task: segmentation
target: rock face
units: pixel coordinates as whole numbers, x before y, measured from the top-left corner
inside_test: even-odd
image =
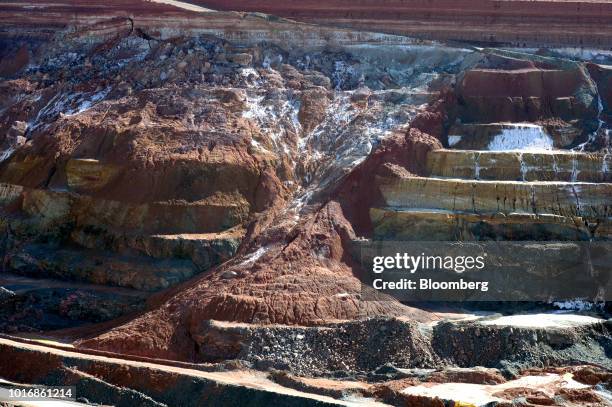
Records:
[[[535,124],[523,122],[519,123],[467,123],[455,124],[448,130],[448,142],[449,146],[456,149],[477,150],[497,150],[520,149],[530,147],[544,149],[562,149],[569,148],[574,145],[584,137],[584,131],[573,118],[569,123],[559,120],[552,121],[537,121],[541,124]]]
[[[0,317],[2,331],[7,333],[49,331],[59,329],[68,328],[78,325],[103,322],[143,310],[148,293],[136,290],[99,285],[44,279],[39,275],[35,278],[29,278],[13,274],[3,273],[0,279],[0,284],[8,289],[3,289],[3,296],[0,300]]]
[[[512,122],[534,121],[551,116],[567,120],[575,118],[586,120],[595,118],[597,114],[596,89],[585,68],[580,66],[563,70],[547,69],[543,67],[515,69],[474,69],[465,72],[459,80],[458,87],[460,102],[465,110],[462,115],[467,121]]]
[[[610,4],[604,1],[575,2],[509,1],[487,0],[483,1],[463,0],[408,1],[388,0],[383,2],[372,0],[357,3],[347,0],[339,0],[324,3],[293,0],[280,3],[274,0],[260,0],[256,2],[245,0],[222,1],[218,0],[199,0],[198,4],[221,10],[259,11],[304,21],[346,26],[361,29],[408,35],[428,39],[469,41],[478,43],[501,44],[511,44],[517,46],[558,46],[567,45],[605,47],[612,35],[607,22],[612,14]],[[591,31],[591,26],[599,26],[597,32]]]
[[[609,162],[612,158],[609,154],[583,154],[566,151],[523,152],[519,151],[507,152],[487,151],[435,150],[428,155],[427,163],[429,174],[438,177],[452,177],[478,180],[555,181],[567,182],[576,181],[598,183],[609,183],[612,179],[612,172],[608,170]]]
[[[600,90],[602,112],[605,116],[605,119],[609,120],[612,114],[612,69],[608,66],[603,66],[589,63],[588,68],[591,76],[597,84],[597,85]]]
[[[528,147],[524,145],[510,146],[511,140],[501,143],[511,133],[522,139],[514,142],[526,142],[528,138],[533,138],[534,147],[569,148],[586,141],[598,129],[602,113],[600,94],[605,93],[605,87],[598,88],[597,82],[591,77],[585,65],[549,57],[535,57],[528,60],[522,59],[519,54],[507,51],[490,52],[479,64],[478,68],[465,71],[457,79],[457,122],[450,128],[448,143],[450,147],[468,149],[507,149]]]
[[[547,214],[503,213],[488,214],[462,213],[455,213],[447,211],[420,209],[414,210],[392,210],[372,208],[370,216],[375,227],[374,238],[380,240],[422,241],[475,240],[493,240],[497,239],[512,240],[571,240],[586,241],[592,238],[604,240],[609,239],[610,221],[603,221],[594,231],[579,217],[570,217]]]
[[[416,177],[409,174],[394,174],[379,178],[380,190],[385,201],[382,206],[370,209],[375,238],[385,240],[586,240],[610,240],[610,221],[609,198],[611,194],[607,165],[609,155],[559,151],[479,151],[438,149],[427,155],[427,171],[430,177]]]
[[[407,177],[390,180],[381,186],[381,190],[388,206],[396,208],[413,208],[436,209],[463,212],[488,213],[539,213],[569,216],[601,217],[606,218],[610,216],[609,199],[612,193],[612,184],[604,184],[549,182],[534,181],[529,184],[516,181],[474,181],[468,180]]]
[[[292,373],[306,375],[312,374],[323,375],[327,372],[340,371],[354,372],[359,371],[368,372],[388,363],[400,368],[422,367],[434,367],[438,362],[428,340],[419,332],[416,323],[390,319],[378,319],[374,318],[363,322],[353,322],[329,325],[323,327],[295,328],[278,326],[272,327],[263,327],[227,324],[211,321],[200,324],[194,334],[201,353],[199,357],[210,361],[230,359],[239,359],[253,362],[257,366],[288,370]]]
[[[603,359],[607,364],[608,358],[604,356],[606,347],[600,348],[596,345],[592,348],[592,352],[587,356],[580,351],[580,343],[598,342],[598,338],[610,336],[609,324],[597,319],[588,317],[576,318],[566,317],[562,315],[532,316],[527,315],[518,317],[501,317],[497,319],[461,324],[440,324],[435,329],[434,340],[438,349],[445,357],[454,359],[459,366],[473,365],[474,364],[489,367],[498,366],[501,361],[512,362],[520,366],[523,363],[533,363],[533,359],[561,361],[584,357],[591,358],[588,363],[600,363]]]
[[[27,245],[14,252],[8,253],[7,269],[19,274],[37,277],[55,277],[60,279],[82,281],[102,285],[125,287],[146,291],[155,291],[167,288],[191,277],[197,273],[197,269],[191,261],[178,259],[155,260],[146,257],[128,256],[118,256],[108,253],[102,253],[98,251],[60,249],[43,245]]]
[[[3,251],[5,270],[35,278],[50,278],[84,284],[103,284],[150,292],[172,287],[201,274],[204,279],[191,281],[167,312],[155,315],[158,339],[142,347],[152,332],[137,328],[144,320],[137,320],[82,345],[186,359],[194,358],[195,321],[211,319],[311,325],[370,316],[407,314],[426,321],[429,314],[403,306],[393,300],[368,304],[359,303],[360,286],[345,246],[354,234],[343,214],[345,204],[326,201],[341,180],[390,134],[414,159],[415,169],[435,138],[409,139],[403,129],[449,80],[434,71],[441,65],[451,70],[468,51],[446,47],[435,53],[409,39],[397,37],[376,52],[362,45],[380,36],[310,27],[310,48],[283,48],[248,37],[234,43],[209,35],[220,29],[209,26],[201,37],[196,29],[192,37],[167,39],[168,33],[149,27],[130,33],[119,22],[102,33],[79,26],[73,36],[59,30],[62,45],[40,49],[41,68],[23,71],[23,79],[3,82],[6,99],[5,121],[21,118],[27,122],[27,144],[9,151],[0,166],[3,213]],[[244,32],[264,27],[269,38],[286,47],[286,37],[276,37],[278,28],[295,31],[295,24],[249,17],[253,22]],[[222,12],[214,17],[197,15],[216,24],[240,17]],[[345,46],[334,51],[319,46],[331,36]],[[158,305],[169,299],[164,294],[157,297]],[[389,65],[385,56],[392,54],[397,59]],[[406,63],[417,60],[419,71]],[[291,43],[302,41],[291,33]],[[399,74],[389,77],[389,67]],[[394,146],[390,154],[402,155]]]
[[[469,49],[397,36],[310,25],[257,14],[178,9],[164,3],[107,3],[101,12],[95,3],[77,5],[51,2],[31,11],[19,2],[0,6],[8,30],[0,34],[2,79],[0,86],[0,277],[0,328],[11,333],[50,331],[73,342],[75,352],[51,346],[41,372],[17,365],[8,378],[49,385],[55,379],[71,384],[85,377],[96,402],[125,403],[125,397],[151,405],[230,404],[253,396],[253,403],[344,403],[353,393],[398,405],[415,402],[439,404],[433,396],[405,389],[441,381],[504,384],[501,375],[523,376],[514,368],[550,364],[600,363],[607,368],[610,339],[607,323],[515,331],[485,321],[452,323],[453,312],[403,304],[364,285],[359,278],[365,273],[355,258],[355,241],[376,240],[609,240],[612,230],[610,207],[611,186],[605,106],[605,68],[562,58],[563,49],[546,56],[494,49]],[[10,364],[20,356],[30,361],[42,358],[35,348],[0,341],[6,351],[0,363]],[[597,3],[582,6],[595,22],[604,16],[608,6]],[[509,340],[477,356],[477,347],[509,336]],[[116,374],[116,362],[83,356],[107,357],[110,351],[125,358]],[[188,368],[189,372],[138,365],[134,361]],[[511,403],[524,396],[510,392],[499,399]],[[585,395],[601,401],[594,388],[586,386]],[[556,383],[549,399],[567,389]],[[227,370],[234,366],[240,370],[204,374],[206,369]],[[333,376],[347,378],[347,382],[329,384]],[[98,389],[107,390],[113,399],[99,397]],[[576,39],[599,36],[576,31]],[[491,372],[476,368],[476,363],[490,365]],[[260,392],[261,383],[277,391]],[[577,146],[575,152],[554,150]],[[181,393],[184,385],[197,393]]]
[[[111,166],[105,165],[94,159],[74,159],[68,161],[65,168],[68,187],[73,190],[98,190],[108,185],[118,173],[118,169]]]

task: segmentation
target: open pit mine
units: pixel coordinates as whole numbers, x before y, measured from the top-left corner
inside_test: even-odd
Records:
[[[137,1],[28,2],[17,0],[0,4],[0,406],[57,405],[49,400],[17,398],[14,392],[67,386],[75,392],[62,405],[165,406],[413,406],[417,407],[612,406],[612,260],[612,3],[605,1],[392,0],[330,1]],[[520,275],[502,274],[507,297],[484,301],[420,301],[373,290],[363,277],[372,271],[362,262],[363,248],[420,244],[513,245],[529,252],[529,277],[546,282],[578,273],[563,266],[586,256],[584,247],[597,248],[598,262],[588,270],[600,287],[595,297],[572,296],[573,283],[565,283],[566,297],[520,300]]]

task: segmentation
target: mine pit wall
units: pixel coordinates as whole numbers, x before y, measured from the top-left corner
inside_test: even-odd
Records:
[[[520,46],[549,46],[608,47],[612,34],[609,22],[612,17],[612,5],[608,2],[588,2],[566,1],[556,2],[524,1],[424,0],[369,0],[358,2],[347,0],[338,0],[329,2],[292,0],[281,2],[270,0],[253,1],[245,0],[194,0],[193,3],[220,10],[257,11],[308,22],[363,29],[437,40],[447,40]]]
[[[122,13],[113,8],[103,14],[93,14],[86,9],[67,18],[45,9],[33,11],[14,11],[0,5],[0,18],[4,19],[6,28],[0,32],[0,76],[11,77],[32,63],[42,47],[54,38],[55,33],[62,32],[62,39],[87,46],[93,43],[111,42],[131,34],[152,40],[167,40],[189,36],[215,36],[244,47],[252,46],[265,42],[285,50],[298,49],[305,52],[354,46],[382,46],[385,55],[384,46],[397,46],[442,45],[418,39],[373,32],[327,27],[295,22],[258,14],[229,12],[189,13],[165,12],[161,14],[145,10],[138,14],[128,11]],[[390,47],[386,52],[387,56],[395,55]]]
[[[220,36],[243,45],[250,45],[265,41],[287,48],[296,47],[302,47],[312,49],[322,48],[328,46],[351,46],[372,44],[377,46],[381,44],[409,46],[418,45],[420,42],[405,38],[379,34],[357,33],[348,31],[327,29],[305,25],[298,25],[299,29],[287,23],[267,20],[263,17],[253,16],[247,16],[236,22],[239,15],[231,13],[215,13],[214,15],[199,17],[187,20],[181,17],[171,18],[161,18],[157,16],[144,16],[137,18],[134,22],[135,29],[139,29],[141,34],[152,38],[169,39],[188,33],[192,35],[211,35]],[[125,24],[117,24],[117,31],[102,29],[98,30],[78,29],[70,38],[85,42],[93,42],[95,38],[101,37],[112,39],[115,34],[120,35],[124,34]],[[78,25],[83,28],[87,19],[79,17]],[[228,25],[239,27],[234,31],[228,31],[224,29]],[[393,48],[389,47],[386,52],[391,53]],[[452,48],[439,47],[440,50]]]
[[[144,296],[187,279],[234,255],[242,234],[211,240],[207,236],[181,237],[181,233],[219,232],[245,220],[248,205],[235,217],[209,212],[224,210],[223,206],[204,203],[195,205],[179,202],[151,202],[151,196],[125,201],[127,195],[109,189],[130,172],[117,163],[109,165],[105,160],[83,159],[67,160],[27,154],[20,151],[1,164],[3,179],[11,184],[0,185],[0,200],[20,209],[27,218],[15,217],[1,223],[0,229],[7,238],[4,257],[16,259],[35,259],[35,263],[9,264],[13,272],[28,276],[75,280],[79,283],[100,285],[145,291]],[[411,47],[406,60],[400,58],[396,64],[408,64],[418,59],[422,49],[431,55],[426,63],[436,64],[441,59],[455,59],[471,52],[447,47],[421,47],[420,42],[406,38],[319,28],[299,24],[293,33],[294,23],[272,22],[258,16],[247,16],[242,19],[235,13],[216,13],[208,18],[202,17],[195,22],[179,18],[173,23],[158,17],[143,17],[136,25],[140,35],[150,38],[170,39],[182,36],[212,35],[224,37],[246,46],[266,41],[281,46],[289,52],[309,44],[309,50],[331,46],[348,47],[355,46],[362,55],[385,60],[399,46]],[[97,17],[88,18],[80,16],[74,21],[77,25],[67,27],[51,42],[40,47],[52,55],[56,52],[97,50],[100,43],[114,45],[116,39],[133,33],[126,28],[132,23],[127,19],[111,19],[102,21]],[[21,232],[26,240],[33,236],[44,237],[51,245],[28,245],[11,252],[12,231]],[[186,191],[167,190],[141,181],[156,199],[189,198],[177,195]],[[175,166],[164,173],[172,182],[156,183],[172,185],[186,176]],[[185,258],[169,264],[164,258],[173,256],[178,252]],[[238,25],[240,30],[225,32],[225,25]],[[28,45],[31,37],[26,33],[20,38]],[[192,218],[197,218],[206,224],[191,225]],[[123,278],[126,270],[133,271],[133,277]],[[253,186],[257,174],[249,172],[253,180],[247,186]],[[139,178],[128,176],[128,186]],[[181,218],[191,227],[181,228]],[[215,247],[223,245],[218,257]],[[45,264],[46,269],[41,270],[37,264]],[[19,68],[13,71],[18,78]],[[221,223],[212,226],[209,221]],[[161,233],[171,236],[150,235]]]
[[[213,35],[229,40],[249,45],[263,41],[268,41],[279,45],[298,46],[308,49],[320,47],[368,42],[396,44],[412,44],[414,40],[399,36],[362,32],[346,29],[337,29],[294,22],[260,14],[228,12],[196,13],[157,13],[144,11],[136,15],[128,10],[123,12],[113,11],[101,14],[96,14],[85,11],[66,18],[45,10],[20,12],[7,10],[6,7],[0,7],[0,16],[5,17],[5,29],[0,32],[0,38],[38,37],[47,38],[49,34],[66,28],[68,35],[73,38],[80,36],[84,38],[88,35],[100,37],[111,37],[129,28],[149,35],[154,39],[166,39],[189,35]]]
[[[236,10],[248,12],[261,12],[307,22],[333,26],[403,35],[432,40],[473,42],[487,44],[537,47],[542,46],[608,48],[612,38],[612,28],[609,23],[612,18],[612,4],[604,1],[592,2],[563,1],[559,2],[530,1],[418,0],[407,1],[395,0],[382,1],[368,0],[357,3],[349,0],[337,0],[329,2],[292,0],[281,2],[273,0],[252,1],[244,0],[192,0],[191,3],[218,10]],[[0,7],[0,13],[3,17],[4,32],[0,31],[0,36],[11,35],[12,28],[27,29],[34,35],[44,36],[47,29],[55,30],[63,26],[78,24],[89,26],[102,20],[117,17],[130,17],[135,23],[135,27],[205,27],[202,21],[212,22],[205,14],[182,10],[168,5],[149,2],[129,2],[110,1],[105,3],[67,4],[56,2],[47,2],[43,8],[36,9],[28,8],[26,3],[14,2]],[[230,28],[252,24],[251,18],[237,23],[233,20]],[[214,13],[216,20],[220,22],[232,13]]]
[[[0,30],[0,56],[14,57],[27,50],[31,57],[37,48],[51,38],[54,32],[65,30],[67,39],[88,43],[109,40],[132,33],[156,40],[165,40],[184,36],[213,35],[243,46],[250,46],[264,41],[288,49],[298,47],[305,51],[362,44],[383,45],[406,45],[429,44],[430,40],[455,41],[489,45],[565,47],[570,46],[605,49],[612,43],[612,30],[608,23],[612,17],[612,4],[571,2],[536,4],[541,2],[501,2],[491,1],[479,9],[470,1],[458,3],[439,0],[434,2],[406,2],[390,1],[383,7],[378,1],[371,5],[342,2],[324,8],[317,2],[304,3],[295,1],[284,2],[281,9],[271,1],[247,2],[191,1],[222,10],[236,10],[262,12],[292,17],[314,23],[327,22],[330,27],[299,23],[261,14],[229,12],[196,13],[167,8],[136,6],[123,8],[104,6],[104,13],[97,10],[95,5],[81,6],[75,11],[60,4],[34,10],[10,6],[0,6],[0,16],[4,21],[4,29]],[[507,32],[492,34],[474,22],[484,20],[487,27],[496,21],[508,21]],[[29,58],[21,58],[23,63],[5,67],[0,61],[0,74],[9,75],[27,65]],[[360,20],[358,16],[380,15],[382,10],[388,10],[381,20]],[[419,21],[414,29],[406,28],[411,19],[397,18],[406,13]],[[327,21],[310,15],[345,15],[341,18]],[[545,29],[551,30],[551,19],[559,21],[559,33],[549,33]],[[465,24],[457,28],[457,21],[463,18],[456,12],[465,10],[467,15]],[[530,27],[517,28],[521,23],[512,19],[525,19]],[[576,30],[569,29],[573,23],[577,26]],[[499,14],[488,15],[493,11]]]
[[[6,6],[0,8],[0,16],[5,17],[6,28],[0,32],[0,44],[5,48],[4,52],[12,58],[28,49],[30,58],[38,46],[49,40],[54,32],[65,31],[65,39],[88,44],[100,41],[110,41],[118,37],[134,34],[153,40],[165,40],[188,36],[209,35],[218,37],[234,43],[239,46],[251,46],[264,42],[278,46],[286,50],[298,48],[305,52],[339,47],[362,46],[418,46],[429,45],[437,47],[444,46],[430,40],[455,40],[454,36],[441,36],[431,32],[420,35],[387,28],[393,26],[393,21],[386,21],[382,27],[370,23],[352,23],[344,28],[339,28],[342,24],[330,27],[301,23],[255,13],[220,12],[200,13],[165,11],[161,14],[147,9],[138,14],[131,11],[122,12],[112,8],[104,14],[95,14],[86,8],[69,19],[58,18],[57,14],[43,9],[35,11],[27,11],[26,24],[21,22],[24,18],[23,11],[7,10]],[[602,41],[582,42],[581,47],[586,45],[594,50],[605,49],[612,40],[612,28]],[[605,21],[608,13],[612,19],[612,5],[593,4],[601,8],[592,14]],[[566,47],[572,45],[572,41],[565,39],[557,42],[543,41],[539,44],[530,43],[529,46],[551,46]],[[464,42],[483,43],[482,39],[465,37]],[[488,45],[518,45],[508,42],[496,41]],[[249,12],[253,5],[235,3]],[[9,50],[8,44],[17,42],[21,46]],[[606,23],[601,21],[602,32],[606,33]],[[604,68],[604,82],[610,76]],[[593,31],[584,19],[579,21]],[[255,11],[265,11],[265,5]],[[568,31],[566,24],[562,30]],[[482,30],[473,29],[480,34]],[[20,69],[28,64],[21,64]]]

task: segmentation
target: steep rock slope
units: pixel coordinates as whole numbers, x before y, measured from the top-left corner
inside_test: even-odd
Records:
[[[354,233],[338,205],[324,203],[339,181],[389,135],[403,145],[403,129],[461,66],[463,57],[479,59],[468,50],[417,44],[408,38],[392,37],[381,49],[371,49],[369,42],[380,40],[380,35],[313,28],[311,48],[293,49],[252,39],[232,42],[194,30],[186,39],[111,27],[102,33],[78,25],[74,31],[61,31],[28,66],[3,83],[3,158],[0,177],[2,183],[5,271],[36,278],[52,278],[86,284],[117,286],[149,293],[174,286],[228,259],[239,250],[241,257],[208,277],[195,295],[202,296],[196,308],[180,306],[197,317],[308,324],[397,312],[403,307],[393,302],[370,305],[361,311],[358,301],[347,298],[361,289],[351,265],[346,243]],[[279,42],[275,28],[293,26],[251,17],[254,25],[244,31],[268,28],[264,38]],[[28,306],[22,319],[37,328],[46,310],[44,301]],[[341,48],[320,47],[321,33],[347,43]],[[413,141],[422,145],[419,155],[438,142],[428,137]],[[276,274],[289,262],[304,263],[299,267],[289,267],[287,278]],[[266,262],[264,277],[249,271]],[[385,63],[385,56],[395,53],[396,61]],[[295,290],[278,290],[286,284],[295,284]],[[241,16],[220,14],[220,21]]]

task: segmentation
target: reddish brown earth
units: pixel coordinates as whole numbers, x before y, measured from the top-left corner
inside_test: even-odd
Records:
[[[348,127],[346,133],[299,151],[298,137],[307,137],[321,123],[331,119],[327,107],[334,98],[331,81],[333,65],[322,59],[318,72],[275,62],[274,69],[260,68],[272,51],[260,45],[244,47],[213,38],[156,40],[118,25],[101,34],[86,26],[62,46],[87,49],[84,58],[75,63],[44,59],[31,49],[33,59],[44,64],[45,69],[3,83],[5,146],[18,149],[1,167],[0,181],[24,188],[11,207],[5,230],[18,236],[5,256],[8,266],[34,277],[41,273],[93,283],[150,289],[158,286],[143,283],[133,263],[152,260],[135,257],[128,263],[112,254],[183,257],[197,264],[193,253],[174,249],[169,245],[184,233],[193,234],[193,240],[225,239],[231,231],[246,229],[247,234],[236,259],[152,299],[144,315],[80,345],[137,354],[187,360],[195,359],[193,339],[202,321],[213,319],[254,323],[312,325],[379,315],[406,315],[425,322],[431,318],[427,312],[412,309],[389,299],[378,302],[360,302],[359,271],[351,256],[351,242],[356,236],[352,224],[368,223],[366,208],[374,197],[368,178],[394,164],[404,165],[418,173],[428,150],[441,146],[437,140],[415,129],[399,131],[345,183],[365,186],[358,191],[337,187],[338,178],[351,167],[335,168],[335,151],[342,137],[352,153],[355,133],[362,132],[389,107],[396,107],[394,91],[374,97],[366,87],[359,93],[336,96],[336,102],[353,111],[356,118],[340,125]],[[270,108],[283,108],[282,97],[301,104],[293,130],[284,116],[275,123],[260,123],[255,97],[265,97]],[[289,206],[299,186],[316,188],[316,182],[329,182],[324,194],[299,216]],[[59,251],[29,244],[33,226],[48,241],[74,249],[58,265]],[[426,92],[415,94],[416,101],[398,109],[403,128],[415,110],[412,106],[432,97]],[[192,273],[181,265],[155,268],[184,280]],[[87,259],[100,255],[109,267],[95,268],[78,260],[79,253]],[[213,13],[202,18],[217,22],[240,20],[239,15]],[[151,234],[177,236],[156,248]],[[250,16],[253,23],[247,30],[276,25]],[[325,158],[309,161],[310,149],[320,149]],[[100,41],[92,46],[81,41],[90,37]],[[41,44],[40,52],[55,51]],[[131,61],[124,65],[114,65],[121,59]],[[282,28],[292,27],[290,23],[279,23]],[[249,67],[250,77],[240,73]]]
[[[265,247],[267,252],[253,262],[240,258],[217,269],[200,281],[193,282],[154,311],[90,340],[80,341],[80,346],[111,350],[140,355],[160,355],[172,359],[192,359],[196,357],[189,345],[201,322],[208,319],[246,322],[308,325],[380,315],[406,316],[418,321],[427,321],[434,317],[426,312],[405,307],[389,298],[381,298],[380,302],[360,301],[361,286],[356,274],[360,272],[350,253],[351,240],[356,237],[352,225],[347,221],[341,205],[334,201],[323,205],[293,228],[284,231],[281,225],[270,230],[257,223],[252,226],[253,231],[266,230],[259,235],[251,235],[253,247]],[[364,224],[367,229],[363,211],[372,199],[370,178],[379,171],[386,171],[396,162],[408,163],[409,168],[418,169],[428,150],[440,144],[435,139],[414,129],[405,135],[398,135],[388,140],[385,147],[369,159],[349,178],[341,189],[338,198],[343,201],[358,225]],[[223,278],[229,273],[236,275],[234,279]]]

